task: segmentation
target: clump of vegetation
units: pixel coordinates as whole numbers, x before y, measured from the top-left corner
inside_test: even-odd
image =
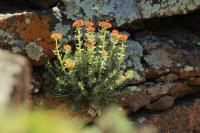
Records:
[[[26,110],[8,110],[5,112],[0,112],[0,132],[3,133],[105,133],[103,132],[112,133],[133,133],[133,127],[126,117],[124,113],[120,111],[118,107],[113,107],[109,109],[96,121],[94,125],[86,127],[85,126],[86,123],[79,119],[72,118],[65,116],[65,118],[62,116],[54,112],[42,111],[39,110],[30,112]]]
[[[84,98],[91,102],[99,105],[106,98],[110,98],[115,92],[117,87],[126,80],[133,77],[134,73],[130,71],[124,74],[120,69],[121,64],[124,60],[124,55],[126,48],[126,43],[128,36],[124,34],[120,34],[117,30],[113,30],[109,35],[108,29],[112,27],[111,23],[105,22],[100,22],[99,25],[98,32],[95,28],[93,22],[86,22],[82,20],[78,20],[73,23],[76,33],[75,37],[76,39],[75,44],[75,48],[68,44],[62,44],[62,35],[58,33],[52,34],[51,38],[55,40],[56,44],[54,52],[57,58],[53,64],[49,63],[48,64],[49,75],[48,76],[55,84],[54,88],[50,90],[61,96],[71,96],[71,97],[79,100]]]

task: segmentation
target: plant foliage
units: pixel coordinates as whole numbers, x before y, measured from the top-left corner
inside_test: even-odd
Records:
[[[48,63],[48,67],[50,75],[48,75],[55,84],[53,91],[57,94],[71,96],[77,99],[85,98],[90,101],[99,104],[103,99],[111,97],[117,87],[128,78],[133,78],[133,73],[129,71],[127,75],[120,71],[120,67],[124,59],[124,54],[126,47],[126,41],[128,38],[128,36],[124,34],[120,34],[117,30],[113,30],[109,35],[108,29],[112,27],[111,23],[105,22],[100,22],[97,33],[93,22],[86,22],[82,20],[77,20],[73,23],[76,33],[75,37],[76,39],[75,44],[75,48],[68,44],[62,44],[62,35],[58,33],[52,34],[51,38],[55,40],[56,44],[54,52],[57,60],[55,60],[53,64]]]

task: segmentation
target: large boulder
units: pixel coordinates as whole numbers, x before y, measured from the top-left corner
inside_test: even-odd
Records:
[[[185,14],[189,12],[193,11],[199,8],[200,4],[200,0],[192,0],[194,1],[188,0],[136,0],[62,0],[65,4],[64,10],[63,8],[62,11],[66,16],[69,19],[77,19],[79,18],[87,20],[103,20],[112,21],[116,23],[114,24],[118,27],[122,25],[135,22],[136,20],[154,18],[152,17],[170,16],[180,14]]]
[[[136,37],[136,41],[130,41],[127,45],[126,61],[125,61],[123,69],[128,70],[136,70],[137,73],[135,78],[133,81],[129,82],[129,86],[125,88],[125,92],[120,94],[119,99],[115,102],[119,103],[131,112],[135,112],[142,108],[146,108],[149,110],[164,110],[174,105],[175,100],[188,95],[196,93],[199,93],[200,79],[199,81],[200,73],[200,50],[198,44],[198,35],[190,33],[186,30],[183,32],[182,28],[178,33],[178,30],[173,31],[173,30],[153,34],[159,34],[159,36],[149,36],[145,35],[141,37]],[[166,37],[158,37],[162,35]]]
[[[143,121],[143,124],[146,125],[152,124],[158,128],[158,133],[199,133],[200,131],[200,118],[199,120],[200,114],[200,100],[198,99],[197,99],[185,104],[179,105],[167,111],[153,115]]]
[[[31,74],[30,65],[27,59],[19,55],[9,53],[9,52],[4,51],[0,50],[0,109],[1,109],[6,106],[15,106],[23,104],[23,105],[27,105],[30,101],[29,101],[31,89]]]
[[[47,60],[53,56],[53,49],[55,44],[51,41],[50,22],[51,18],[45,13],[41,14],[34,12],[19,12],[21,13],[4,14],[0,14],[0,48],[11,51],[11,52],[18,53],[25,55],[31,60],[33,65],[40,65],[44,64]]]

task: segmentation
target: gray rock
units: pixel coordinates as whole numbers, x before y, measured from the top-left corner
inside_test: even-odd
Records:
[[[143,48],[140,44],[139,42],[133,40],[129,40],[128,42],[127,40],[127,51],[126,51],[129,55],[134,56],[142,57],[143,55]]]
[[[13,54],[0,50],[0,109],[1,109],[5,106],[12,105],[10,106],[21,104],[27,104],[29,95],[27,94],[30,92],[31,86],[31,72],[29,64],[27,60],[23,57],[19,55]]]
[[[193,11],[199,8],[200,2],[199,0],[162,0],[163,1],[157,0],[156,1],[150,0],[111,0],[113,1],[105,0],[62,0],[65,4],[65,8],[62,12],[68,17],[66,18],[71,19],[73,20],[81,18],[81,19],[90,20],[106,20],[108,21],[115,20],[115,22],[116,26],[120,26],[124,24],[131,23],[137,20],[142,19],[165,16],[170,16],[178,14],[185,14],[191,11]]]
[[[158,56],[156,54],[152,53],[150,54],[145,56],[145,58],[144,56],[145,63],[146,61],[149,66],[153,66],[154,68],[159,69],[161,66],[160,60]]]
[[[141,62],[141,58],[143,55],[143,48],[140,44],[139,42],[133,40],[129,40],[128,42],[127,40],[127,46],[125,56],[125,58],[127,65],[128,68],[131,68],[137,71],[142,71],[140,72],[144,71],[144,69]]]

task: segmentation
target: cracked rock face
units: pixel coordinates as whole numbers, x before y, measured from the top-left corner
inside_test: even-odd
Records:
[[[174,105],[174,101],[179,98],[189,94],[192,94],[199,91],[198,88],[200,85],[199,75],[200,67],[200,50],[195,41],[196,35],[189,34],[181,37],[179,36],[173,36],[172,32],[165,32],[165,36],[170,33],[174,38],[166,37],[150,36],[136,37],[136,41],[132,41],[128,43],[126,54],[128,55],[126,62],[128,63],[135,64],[135,63],[140,64],[138,68],[133,65],[132,67],[126,66],[125,70],[126,69],[131,69],[136,70],[141,78],[135,81],[129,83],[133,85],[124,89],[125,91],[129,90],[127,94],[120,94],[119,99],[117,102],[120,103],[127,109],[131,112],[135,112],[143,107],[149,110],[164,110]],[[193,42],[186,41],[187,38],[192,39],[193,37]],[[129,43],[133,45],[134,49],[129,46]],[[176,40],[186,40],[181,42]],[[144,69],[141,73],[140,69]]]
[[[61,0],[65,3],[65,7],[63,11],[63,12],[67,17],[69,19],[75,20],[75,19],[96,20],[105,20],[115,22],[115,25],[118,27],[125,24],[131,23],[137,20],[142,19],[146,19],[155,17],[170,16],[178,14],[185,14],[191,11],[198,9],[200,5],[200,1],[198,0],[192,0],[194,1],[188,0],[153,0],[155,1],[149,0],[110,0],[112,1],[106,0]]]
[[[175,107],[168,111],[166,111],[160,114],[154,115],[144,120],[143,124],[146,125],[152,124],[156,126],[158,128],[158,132],[163,133],[161,132],[178,133],[199,133],[200,131],[200,122],[199,118],[200,108],[200,99],[196,99],[191,102],[182,105],[178,107]]]

